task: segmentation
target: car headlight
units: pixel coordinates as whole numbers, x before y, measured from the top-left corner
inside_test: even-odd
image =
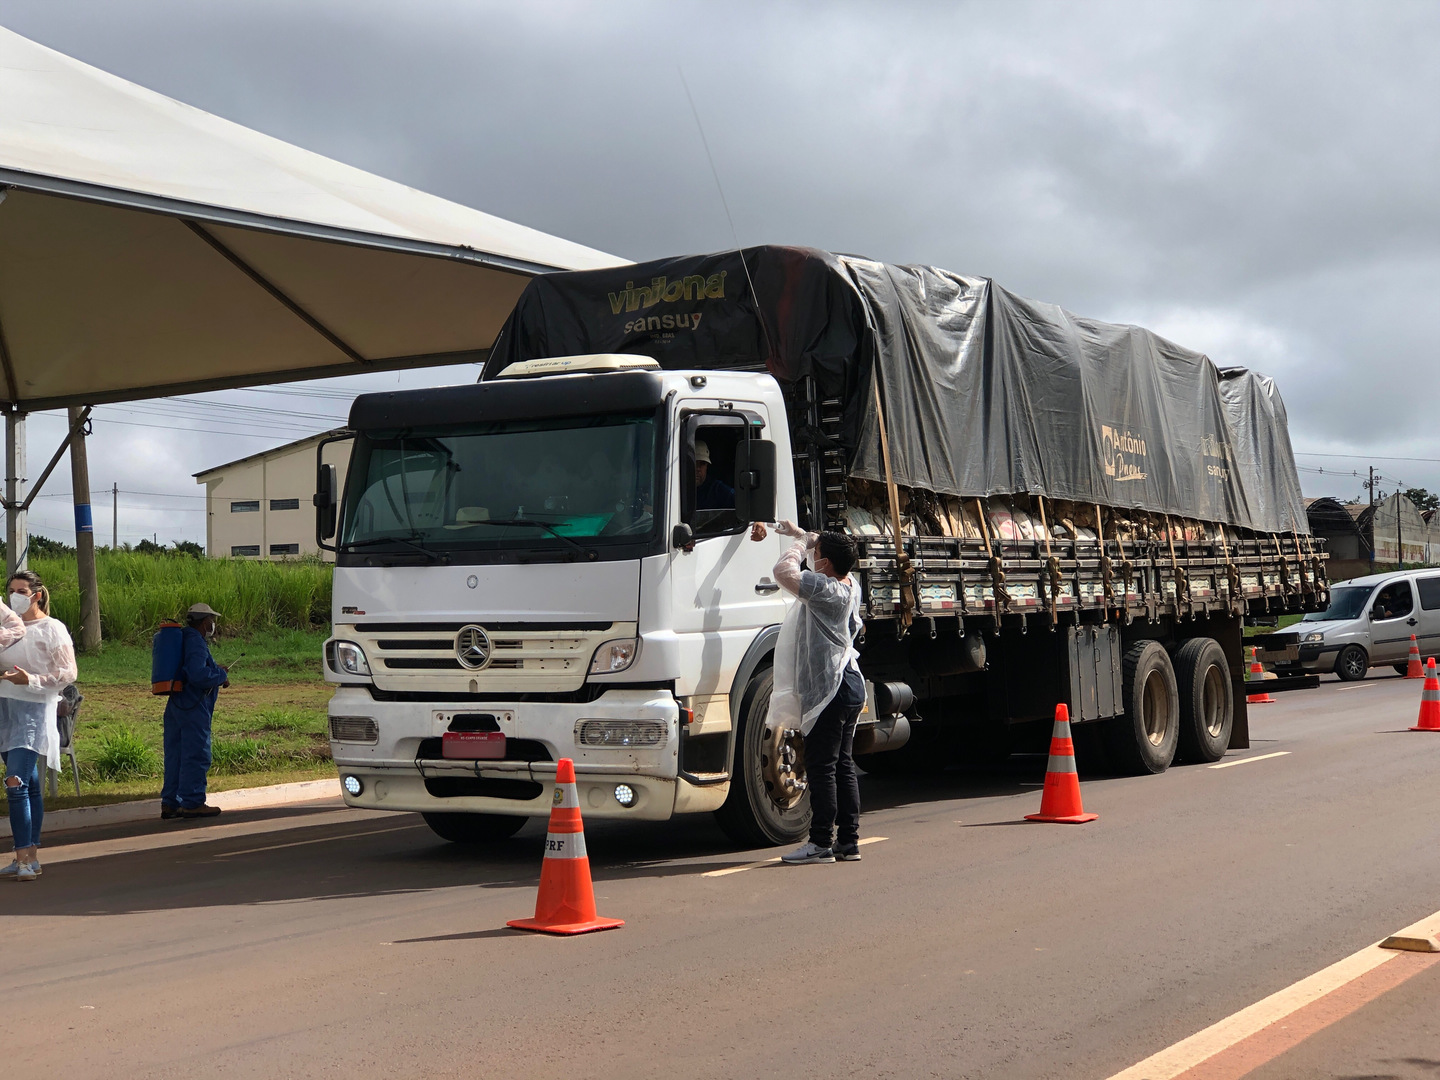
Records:
[[[1302,640],[1303,643],[1311,644],[1312,643],[1322,643],[1324,639],[1324,633],[1319,631],[1306,634]]]
[[[366,657],[360,646],[354,642],[339,640],[326,643],[327,661],[331,669],[337,673],[358,676],[371,676],[371,671]]]
[[[590,665],[589,672],[593,674],[606,674],[622,671],[631,666],[638,652],[639,638],[616,639],[603,643],[597,648]]]

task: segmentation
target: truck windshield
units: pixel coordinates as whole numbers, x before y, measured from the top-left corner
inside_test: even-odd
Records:
[[[1372,591],[1372,586],[1343,586],[1331,588],[1329,607],[1323,611],[1309,613],[1304,616],[1304,621],[1338,621],[1358,618],[1365,609],[1366,602]]]
[[[655,416],[619,416],[500,422],[458,428],[362,434],[356,438],[347,484],[340,547],[409,550],[417,546],[441,552],[480,548],[558,548],[593,547],[610,542],[632,543],[650,537],[654,532]]]

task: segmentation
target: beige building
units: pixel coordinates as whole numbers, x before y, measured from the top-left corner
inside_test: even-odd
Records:
[[[321,440],[337,432],[328,431],[195,474],[197,482],[206,486],[207,512],[207,554],[212,557],[238,557],[278,559],[316,553],[314,506],[317,468],[316,449]],[[326,446],[324,462],[335,465],[341,491],[344,486],[351,442],[347,440]],[[327,551],[324,558],[334,559]]]

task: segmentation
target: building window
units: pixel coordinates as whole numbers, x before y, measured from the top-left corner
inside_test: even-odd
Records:
[[[260,508],[259,500],[248,500],[244,501],[231,501],[230,508],[232,513],[251,512],[259,512]]]
[[[231,552],[231,556],[260,556],[260,545],[232,545]]]
[[[289,498],[287,499],[270,499],[268,508],[272,511],[299,510],[299,498]]]
[[[269,548],[270,555],[299,555],[299,543],[278,543],[276,544],[271,544]]]

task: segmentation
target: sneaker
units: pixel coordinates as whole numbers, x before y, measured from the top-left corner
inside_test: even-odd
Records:
[[[15,875],[15,881],[32,881],[40,876],[35,864],[31,863],[27,863],[17,867]]]
[[[795,865],[818,863],[835,863],[835,855],[830,847],[820,847],[810,841],[795,850],[781,857],[781,861],[786,864]]]
[[[204,804],[198,807],[190,808],[182,807],[178,812],[179,816],[185,819],[204,818],[218,816],[222,811],[220,807]]]
[[[834,849],[834,854],[837,860],[842,861],[860,861],[862,858],[858,844],[838,844]]]
[[[31,861],[29,865],[35,876],[38,877],[42,875],[42,868],[37,857],[37,859]]]
[[[16,877],[20,866],[17,860],[12,859],[9,865],[0,870],[0,878],[10,877],[11,878]]]
[[[174,805],[162,804],[160,815],[161,820],[171,820],[181,817],[181,808]]]

